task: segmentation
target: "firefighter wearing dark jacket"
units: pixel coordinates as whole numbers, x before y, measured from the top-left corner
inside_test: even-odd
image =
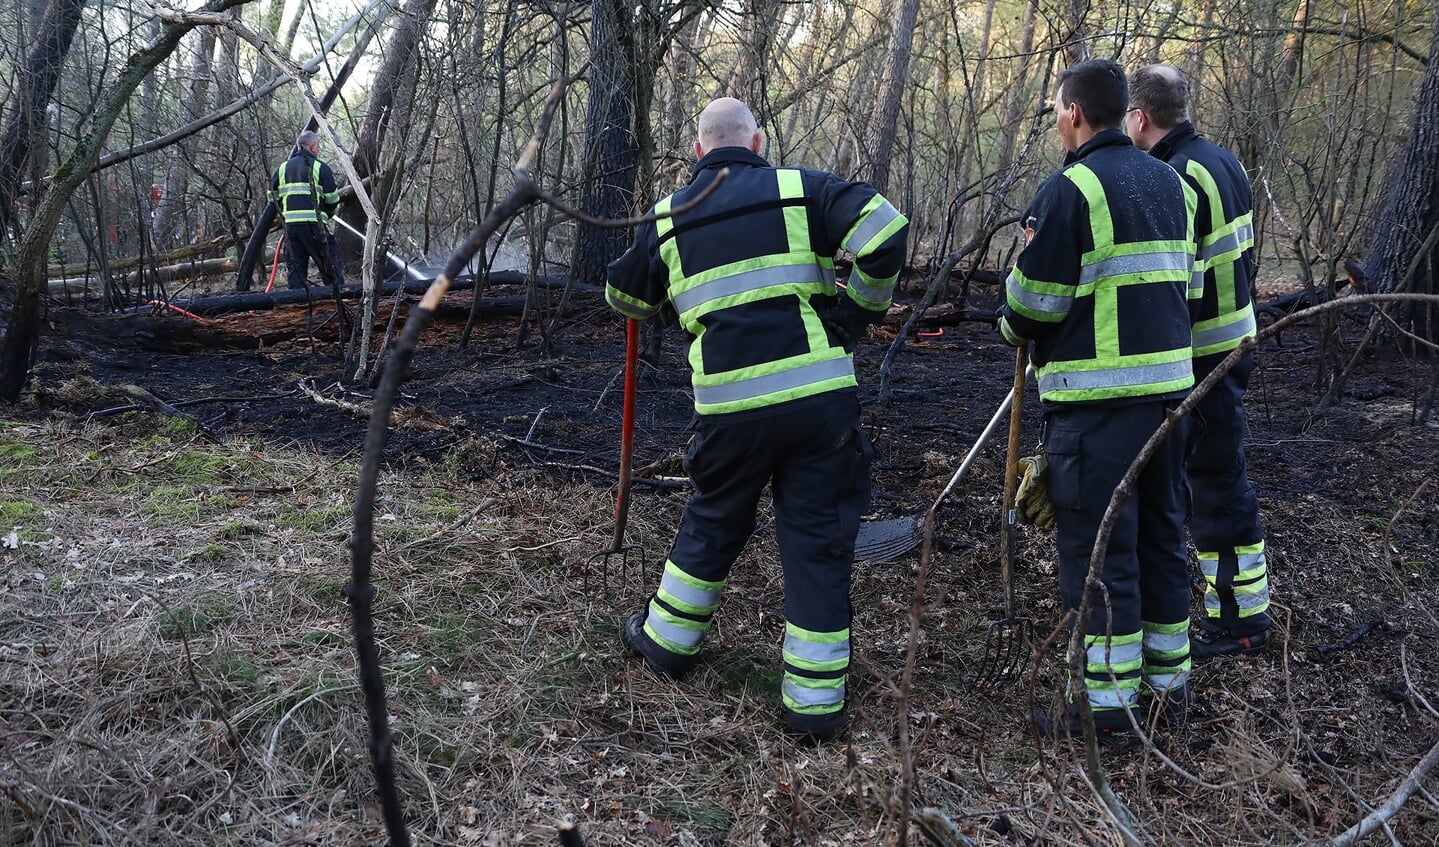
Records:
[[[335,259],[333,238],[329,230],[329,221],[340,203],[334,175],[329,166],[317,159],[320,143],[317,133],[305,130],[297,139],[296,150],[272,175],[267,199],[277,204],[284,219],[288,285],[292,289],[307,288],[308,264],[312,258],[324,283],[336,289],[342,282]]]
[[[1205,615],[1193,636],[1193,657],[1197,662],[1222,655],[1261,651],[1267,644],[1269,592],[1264,536],[1256,495],[1247,477],[1244,443],[1247,427],[1243,399],[1255,363],[1251,350],[1200,401],[1190,422],[1188,473],[1192,497],[1190,531],[1206,582]],[[1132,110],[1127,116],[1128,129],[1137,146],[1171,165],[1197,193],[1196,236],[1198,247],[1196,273],[1203,273],[1203,303],[1192,335],[1195,381],[1202,380],[1235,348],[1256,331],[1251,295],[1254,235],[1251,188],[1243,167],[1231,153],[1199,136],[1187,115],[1188,82],[1174,67],[1153,64],[1134,71],[1130,76]]]
[[[1064,166],[1042,184],[1024,215],[1026,245],[1006,283],[1007,295],[999,326],[1011,345],[1030,344],[1044,412],[1043,444],[1057,529],[1061,599],[1065,609],[1079,608],[1094,540],[1112,493],[1141,447],[1193,385],[1190,343],[1194,195],[1172,169],[1140,152],[1119,129],[1128,102],[1124,71],[1111,60],[1089,60],[1062,71],[1055,103],[1059,135],[1067,153]],[[1166,717],[1182,714],[1189,668],[1187,567],[1183,529],[1185,510],[1182,439],[1168,438],[1146,466],[1115,520],[1103,563],[1102,579],[1107,595],[1097,598],[1085,627],[1087,690],[1097,727],[1104,732],[1126,731],[1143,688],[1160,695]],[[1058,715],[1036,714],[1041,730],[1074,733],[1080,728],[1075,703]]]
[[[762,139],[751,111],[737,99],[713,100],[700,115],[691,184],[655,204],[654,213],[664,215],[695,197],[727,170],[723,183],[694,209],[638,226],[632,247],[609,267],[607,301],[629,318],[648,319],[669,300],[687,334],[697,426],[684,461],[694,487],[655,594],[625,625],[624,640],[654,671],[677,678],[694,666],[732,565],[754,529],[757,503],[766,484],[771,487],[784,582],[782,707],[787,729],[807,742],[835,737],[846,727],[846,680],[850,659],[850,585],[855,537],[869,498],[872,449],[861,427],[852,349],[854,339],[885,316],[906,250],[907,219],[870,186],[798,167],[772,167],[758,155]],[[840,249],[856,257],[845,290],[836,286],[834,260]]]

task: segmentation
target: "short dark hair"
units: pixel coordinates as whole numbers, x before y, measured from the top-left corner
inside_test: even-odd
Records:
[[[1129,79],[1132,104],[1144,109],[1157,127],[1168,130],[1188,119],[1188,85],[1184,76],[1175,69],[1159,65],[1147,65],[1132,72]]]
[[[1128,105],[1128,85],[1122,68],[1117,62],[1107,59],[1089,59],[1062,70],[1058,78],[1060,99],[1066,104],[1078,103],[1088,124],[1095,131],[1119,127]]]

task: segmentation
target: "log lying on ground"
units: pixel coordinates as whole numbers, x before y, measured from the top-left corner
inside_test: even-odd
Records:
[[[332,299],[329,290],[322,286],[312,286],[308,292],[302,289],[278,289],[271,292],[255,292],[194,298],[172,301],[171,306],[205,317],[235,312],[268,309],[306,303],[309,299],[321,304]],[[407,294],[421,295],[429,287],[429,280],[387,281],[380,286],[381,297],[393,296],[402,286]],[[528,282],[529,276],[519,272],[496,272],[489,275],[486,286],[522,285]],[[540,277],[535,279],[536,284],[545,287],[562,287],[569,283],[577,291],[602,292],[599,285],[581,282],[568,283],[561,279]],[[473,277],[466,276],[455,280],[449,288],[453,291],[471,290],[476,282]],[[359,285],[348,285],[341,288],[341,298],[349,300],[358,299],[362,293]],[[155,312],[159,307],[146,305],[127,310],[133,313]]]
[[[291,302],[274,309],[273,304],[261,307],[264,311],[234,313],[198,319],[167,311],[159,314],[123,313],[98,314],[77,309],[51,309],[50,320],[54,330],[42,336],[42,358],[87,360],[118,350],[184,354],[219,349],[260,349],[310,335],[332,344],[337,336],[334,301],[316,291],[313,311],[305,308],[304,291],[274,293]],[[470,316],[471,296],[463,292],[446,296],[434,313],[434,321],[461,324]],[[526,296],[484,297],[479,312],[485,317],[521,315],[526,307]],[[570,306],[601,308],[597,286],[588,285],[573,294]],[[383,333],[390,311],[388,301],[376,312],[376,330]],[[254,293],[217,298],[227,302],[264,296]],[[402,305],[401,321],[417,298],[415,298]],[[358,312],[351,307],[351,319]]]
[[[109,262],[109,269],[113,272],[129,270],[145,264],[157,265],[172,264],[179,260],[213,253],[228,249],[249,239],[247,234],[238,238],[223,236],[199,243],[186,245],[167,252],[138,257],[132,257]],[[47,275],[51,279],[98,274],[99,266],[95,261],[50,267]]]

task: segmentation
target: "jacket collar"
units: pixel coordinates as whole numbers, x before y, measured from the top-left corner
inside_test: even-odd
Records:
[[[1162,139],[1152,146],[1149,152],[1154,157],[1167,161],[1188,141],[1199,136],[1191,121],[1186,120],[1180,123],[1170,130]]]
[[[1132,146],[1132,141],[1119,128],[1101,130],[1093,136],[1078,149],[1067,153],[1064,159],[1064,164],[1068,165],[1081,160],[1099,148],[1110,146]]]
[[[743,147],[721,147],[712,150],[694,164],[692,171],[692,177],[703,170],[714,167],[721,167],[733,164],[741,164],[756,167],[771,167],[765,159]]]

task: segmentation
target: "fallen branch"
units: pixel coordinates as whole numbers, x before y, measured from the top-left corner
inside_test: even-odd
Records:
[[[1439,744],[1435,744],[1409,773],[1387,801],[1349,829],[1330,841],[1330,847],[1350,847],[1360,839],[1377,830],[1387,826],[1387,822],[1397,814],[1411,796],[1422,787],[1423,780],[1439,761]]]
[[[119,390],[137,400],[139,404],[148,409],[184,422],[194,427],[199,435],[214,443],[220,443],[221,439],[211,432],[196,418],[182,412],[174,406],[162,400],[146,389],[140,386],[131,384],[117,386]]]
[[[317,404],[346,411],[361,417],[368,417],[371,411],[366,405],[350,401],[337,399],[325,395],[314,387],[314,377],[303,377],[296,383],[300,391],[311,398]]]
[[[379,475],[395,400],[408,373],[420,336],[450,286],[502,224],[537,202],[552,202],[535,181],[530,171],[546,138],[562,98],[565,82],[562,78],[554,83],[534,133],[512,170],[515,180],[514,189],[489,211],[450,256],[443,271],[430,284],[417,306],[413,308],[396,344],[376,393],[368,426],[352,510],[351,557],[351,582],[345,592],[350,605],[360,676],[369,727],[369,745],[385,824],[392,847],[408,847],[411,843],[396,782],[394,756],[384,684],[374,630],[372,606],[374,591],[371,581],[374,550],[374,508]],[[725,181],[726,169],[694,200],[672,210],[669,215],[680,214],[697,206]],[[658,216],[650,215],[627,219],[603,221],[601,225],[619,228],[653,220]]]

